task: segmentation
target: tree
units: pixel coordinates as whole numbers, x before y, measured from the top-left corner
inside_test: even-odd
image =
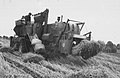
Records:
[[[112,41],[108,41],[106,45],[103,50],[104,52],[111,53],[116,53],[117,52],[117,48],[115,44],[112,43]]]
[[[117,49],[120,50],[120,44],[117,44]]]

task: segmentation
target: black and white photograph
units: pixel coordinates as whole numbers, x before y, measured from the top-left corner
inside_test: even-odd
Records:
[[[120,22],[120,0],[0,0],[0,78],[120,78]]]

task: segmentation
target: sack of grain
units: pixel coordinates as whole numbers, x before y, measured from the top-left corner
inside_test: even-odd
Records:
[[[45,49],[45,48],[44,44],[35,44],[35,48],[34,46],[35,51],[41,49]]]
[[[42,44],[42,41],[36,38],[34,38],[33,40],[32,38],[31,44],[33,45],[38,44]]]

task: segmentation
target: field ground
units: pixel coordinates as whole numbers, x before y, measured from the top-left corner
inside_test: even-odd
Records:
[[[120,50],[117,50],[117,53],[107,53],[110,55],[115,56],[120,58]]]
[[[120,54],[118,50],[118,53],[105,53],[101,52],[97,55],[87,60],[82,60],[80,56],[70,56],[57,58],[53,60],[46,61],[39,55],[38,59],[42,61],[35,63],[31,62],[24,62],[22,61],[26,58],[24,57],[30,57],[34,55],[31,53],[25,54],[19,57],[20,56],[16,56],[8,52],[0,52],[0,78],[120,78]],[[3,46],[8,46],[9,41],[4,41],[0,40],[6,45]]]

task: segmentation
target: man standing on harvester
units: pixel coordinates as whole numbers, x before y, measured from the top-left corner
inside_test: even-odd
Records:
[[[28,15],[24,16],[22,16],[22,19],[25,19],[25,23],[26,25],[31,23],[31,15],[33,14],[29,13]]]

